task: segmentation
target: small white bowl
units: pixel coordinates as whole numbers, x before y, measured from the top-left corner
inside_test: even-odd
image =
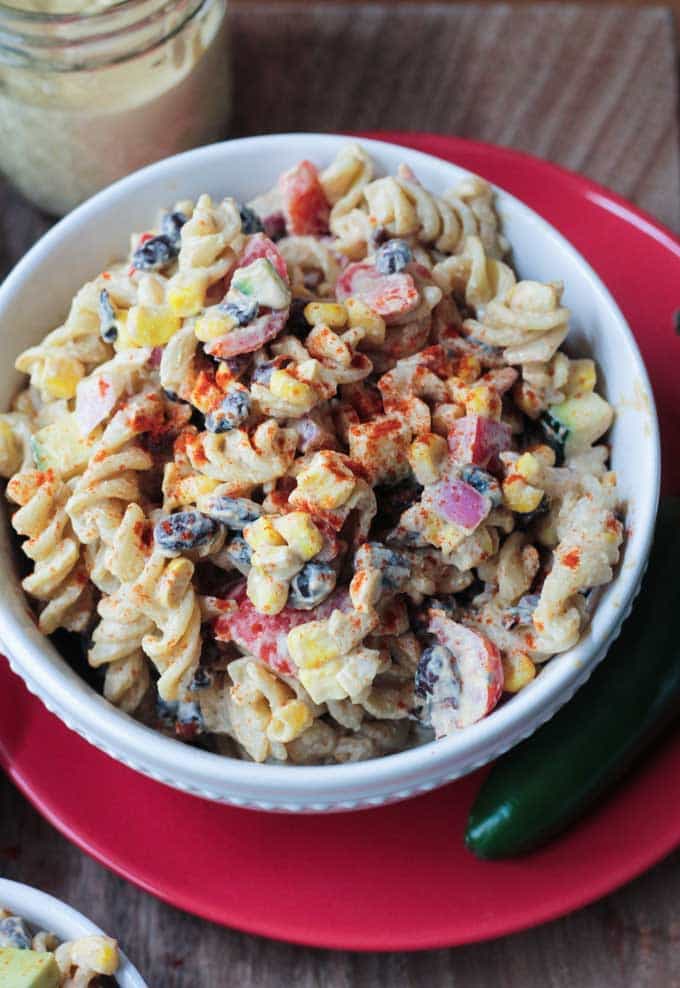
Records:
[[[0,908],[4,908],[26,920],[35,932],[42,930],[55,934],[60,941],[72,940],[79,937],[105,933],[79,912],[57,899],[43,892],[24,884],[0,878]],[[137,970],[121,952],[121,962],[115,978],[119,988],[146,988],[146,984]]]
[[[520,276],[565,282],[565,302],[573,314],[569,351],[595,357],[600,369],[603,390],[618,412],[611,434],[613,464],[627,508],[627,538],[616,579],[604,591],[588,631],[576,648],[551,660],[534,682],[482,721],[448,739],[372,761],[330,766],[257,765],[193,749],[146,728],[107,703],[74,673],[52,645],[38,632],[17,579],[8,577],[0,603],[0,635],[13,667],[35,694],[70,727],[115,758],[156,779],[208,799],[266,810],[313,812],[367,807],[406,798],[471,772],[516,744],[556,712],[588,677],[617,635],[638,590],[651,542],[658,497],[660,465],[658,426],[649,380],[634,339],[613,298],[583,257],[548,223],[515,198],[498,189],[498,206]],[[306,157],[324,166],[348,139],[337,135],[291,134],[249,138],[201,148],[154,164],[105,189],[61,221],[21,260],[0,289],[0,321],[5,369],[0,377],[0,408],[7,407],[21,380],[10,368],[17,354],[59,323],[78,287],[127,250],[130,231],[146,229],[161,208],[206,190],[217,198],[229,193],[244,201],[271,186],[281,171]],[[400,162],[408,163],[428,189],[442,193],[469,173],[435,157],[386,143],[363,140],[381,172],[394,173]],[[13,573],[9,525],[0,525],[0,565],[5,573]]]

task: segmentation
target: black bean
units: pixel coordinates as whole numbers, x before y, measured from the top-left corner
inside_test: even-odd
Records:
[[[162,232],[172,244],[179,249],[181,238],[181,229],[187,221],[186,215],[180,211],[175,211],[164,215],[161,226]]]
[[[511,607],[507,608],[503,615],[503,623],[505,627],[513,627],[519,624],[524,625],[528,625],[532,624],[532,617],[539,600],[539,594],[529,594],[521,597],[517,604]]]
[[[156,710],[156,715],[161,724],[167,727],[174,727],[177,719],[177,714],[179,705],[177,701],[166,701],[157,695],[155,704]]]
[[[308,610],[316,606],[330,595],[336,584],[336,572],[330,564],[310,561],[291,579],[288,601],[289,606],[295,609]]]
[[[411,572],[411,564],[407,558],[393,549],[377,542],[366,542],[358,549],[355,555],[355,570],[362,570],[372,569],[381,571],[382,584],[386,589],[397,590],[409,579]]]
[[[213,678],[207,669],[200,666],[196,669],[188,690],[193,691],[206,689],[212,686],[213,682]]]
[[[242,354],[230,357],[223,361],[232,377],[237,379],[243,376],[250,366],[252,358],[252,354]]]
[[[502,488],[496,478],[486,471],[478,467],[472,465],[468,465],[463,467],[461,474],[461,479],[480,493],[488,497],[491,501],[492,507],[499,507],[503,502]]]
[[[214,495],[206,500],[204,507],[206,513],[217,521],[229,528],[237,530],[241,530],[247,525],[257,520],[262,512],[261,506],[255,502],[245,498],[236,498],[219,495]]]
[[[112,344],[116,339],[118,335],[118,330],[115,312],[107,289],[102,289],[99,294],[98,307],[100,322],[100,334],[105,341]]]
[[[30,950],[32,945],[32,936],[24,920],[17,916],[10,916],[5,918],[0,919],[0,947],[12,947],[18,949],[22,949]]]
[[[409,611],[412,630],[418,634],[426,633],[430,622],[432,610],[442,610],[448,618],[455,619],[457,608],[455,598],[452,596],[445,598],[426,597],[419,605],[409,604]]]
[[[207,515],[195,510],[190,510],[168,515],[161,519],[154,527],[154,540],[160,547],[172,552],[181,552],[190,550],[206,544],[215,536],[219,527],[217,522]]]
[[[254,234],[260,232],[264,232],[265,228],[258,214],[249,206],[244,204],[239,207],[239,211],[241,219],[242,232],[245,234]]]
[[[302,339],[306,338],[309,333],[311,328],[304,316],[304,309],[310,300],[296,297],[291,301],[286,328],[288,332]]]
[[[376,247],[386,243],[390,238],[390,234],[386,227],[381,225],[376,227],[371,234],[371,241]]]
[[[251,410],[251,400],[249,392],[243,387],[233,386],[228,390],[219,407],[205,416],[205,425],[207,430],[214,433],[222,433],[238,427],[248,418]]]
[[[264,362],[257,365],[254,370],[252,376],[251,381],[262,385],[263,386],[268,386],[274,371],[280,365],[276,358],[273,360]]]
[[[235,319],[240,326],[249,324],[257,315],[259,307],[257,299],[243,295],[236,298],[220,304],[218,308],[225,312],[230,316]]]
[[[135,250],[132,257],[132,264],[136,269],[146,271],[157,271],[169,265],[177,255],[178,251],[177,245],[172,242],[166,234],[161,234],[146,241]]]
[[[169,389],[163,388],[163,393],[166,399],[172,402],[176,403],[185,404],[189,404],[186,400],[181,398],[177,393]]]
[[[276,242],[287,235],[285,216],[282,212],[276,212],[262,219],[265,234],[273,241]]]
[[[420,658],[415,675],[415,692],[418,697],[423,698],[432,697],[439,682],[443,677],[450,676],[453,665],[454,657],[450,650],[439,643],[424,650]]]
[[[570,430],[546,410],[540,416],[539,422],[545,441],[551,448],[554,452],[556,457],[556,466],[562,466],[565,456],[565,446],[570,434]]]
[[[391,239],[378,249],[375,260],[377,270],[382,274],[387,275],[396,273],[402,271],[413,259],[413,254],[411,249],[406,241],[399,239]]]
[[[243,573],[247,573],[251,565],[252,557],[252,550],[248,544],[242,536],[236,534],[229,542],[225,548],[228,557],[236,569]]]

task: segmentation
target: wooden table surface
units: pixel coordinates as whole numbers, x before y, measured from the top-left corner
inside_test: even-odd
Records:
[[[680,231],[680,199],[675,24],[665,7],[580,6],[557,3],[517,7],[490,4],[349,6],[332,4],[266,7],[241,3],[232,11],[236,92],[233,134],[294,130],[421,129],[485,140],[521,148],[583,172],[609,186]],[[66,899],[120,939],[153,988],[264,988],[293,984],[297,988],[363,986],[465,986],[469,988],[583,988],[680,986],[680,852],[619,892],[571,916],[524,933],[485,944],[418,954],[365,955],[295,948],[222,929],[166,906],[111,874],[59,836],[4,779],[0,781],[0,872]],[[5,187],[0,187],[0,270],[7,270],[49,223]]]

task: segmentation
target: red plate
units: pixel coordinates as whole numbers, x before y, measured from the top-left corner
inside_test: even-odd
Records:
[[[544,850],[512,863],[480,863],[464,850],[462,839],[468,809],[481,780],[479,773],[407,803],[349,814],[299,817],[258,813],[209,803],[148,780],[96,751],[49,714],[0,660],[0,758],[23,793],[63,833],[104,864],[150,892],[190,912],[242,930],[306,944],[347,949],[390,950],[443,947],[500,936],[559,916],[607,893],[654,863],[680,843],[680,733],[669,741],[595,813]],[[612,290],[638,339],[658,400],[664,442],[666,490],[680,491],[680,430],[676,419],[680,339],[673,332],[673,312],[680,307],[680,243],[651,219],[587,180],[517,152],[445,137],[376,134],[453,161],[479,173],[523,199],[558,227],[585,255]]]

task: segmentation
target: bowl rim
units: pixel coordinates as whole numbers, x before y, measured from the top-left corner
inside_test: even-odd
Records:
[[[22,917],[33,927],[49,932],[55,932],[61,941],[93,934],[108,935],[82,913],[58,898],[27,884],[0,877],[0,908],[6,908],[16,915]],[[120,988],[147,988],[146,983],[139,972],[119,947],[121,963],[115,977]],[[64,920],[61,930],[69,929],[68,933],[58,932],[53,928],[55,915]]]
[[[458,774],[466,774],[488,759],[484,755],[516,723],[530,724],[528,734],[566,702],[594,668],[617,631],[615,624],[627,613],[638,590],[652,538],[660,485],[660,444],[655,402],[648,375],[632,333],[614,298],[586,259],[555,227],[519,199],[493,183],[502,211],[506,205],[532,223],[581,269],[594,297],[598,298],[627,341],[635,373],[648,405],[650,432],[644,494],[636,504],[636,532],[642,532],[635,559],[619,570],[609,588],[616,587],[616,610],[594,640],[591,626],[575,647],[553,659],[529,690],[522,691],[482,720],[454,736],[365,761],[334,765],[258,764],[191,748],[139,723],[104,700],[72,671],[60,668],[55,647],[35,628],[21,623],[3,599],[0,603],[0,640],[6,645],[10,663],[42,701],[72,728],[114,757],[161,781],[207,798],[266,809],[292,809],[293,792],[310,808],[369,806],[385,802],[387,792],[397,798],[430,788],[456,776],[450,771],[453,758],[467,763]],[[450,172],[452,181],[470,171],[433,155],[398,144],[347,135],[298,132],[241,138],[197,148],[149,165],[100,191],[51,228],[21,259],[0,288],[0,319],[7,300],[20,290],[27,276],[81,224],[148,183],[150,178],[160,181],[180,164],[194,169],[242,150],[268,154],[297,145],[302,156],[319,157],[355,139],[371,153],[394,156],[396,148],[417,171],[418,163]],[[72,688],[74,676],[88,692],[90,702],[79,705]]]

